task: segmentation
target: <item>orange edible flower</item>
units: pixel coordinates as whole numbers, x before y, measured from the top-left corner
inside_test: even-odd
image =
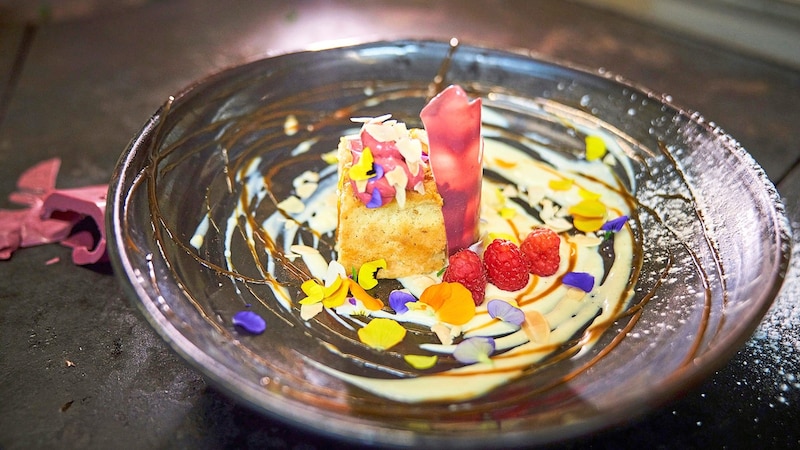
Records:
[[[353,297],[360,301],[366,309],[371,310],[378,310],[382,309],[384,305],[382,301],[368,294],[365,289],[353,280],[348,278],[350,291]]]
[[[466,323],[474,317],[476,312],[473,298],[471,292],[460,283],[454,282],[443,282],[441,283],[432,285],[425,289],[421,295],[419,301],[428,305],[434,309],[439,320],[454,325],[462,325]]]

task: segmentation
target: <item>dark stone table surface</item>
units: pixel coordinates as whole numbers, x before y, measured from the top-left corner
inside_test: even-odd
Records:
[[[781,192],[793,224],[800,220],[800,131],[800,72],[576,3],[557,1],[408,1],[402,2],[305,0],[296,2],[252,1],[155,0],[126,2],[60,18],[45,8],[31,16],[7,14],[0,6],[0,208],[14,207],[7,199],[21,171],[47,158],[61,157],[60,188],[106,183],[128,141],[165,99],[194,80],[228,66],[330,40],[366,40],[408,37],[446,39],[452,37],[496,47],[516,47],[590,68],[605,68],[659,92],[669,93],[676,104],[699,112],[735,136],[763,167]],[[59,448],[331,448],[335,443],[252,412],[208,385],[200,374],[183,363],[157,335],[123,293],[109,266],[73,266],[67,249],[55,244],[18,250],[9,261],[0,261],[0,449]],[[637,420],[575,441],[556,444],[557,448],[800,448],[800,268],[793,264],[780,295],[754,335],[726,366],[673,402]]]

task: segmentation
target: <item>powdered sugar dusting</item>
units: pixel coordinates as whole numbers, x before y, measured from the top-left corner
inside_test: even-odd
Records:
[[[746,354],[746,360],[751,361],[757,366],[761,376],[758,381],[768,398],[764,398],[772,408],[775,404],[800,404],[800,306],[797,301],[800,297],[800,245],[795,237],[795,244],[792,253],[792,263],[788,271],[785,282],[779,295],[768,313],[742,352]],[[796,222],[791,226],[796,237],[800,232],[800,223]]]

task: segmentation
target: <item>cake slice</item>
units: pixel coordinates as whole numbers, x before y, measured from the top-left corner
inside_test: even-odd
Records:
[[[423,130],[407,130],[404,124],[384,118],[365,119],[360,134],[341,138],[338,150],[339,171],[337,244],[338,260],[348,271],[357,270],[364,263],[384,259],[387,266],[376,273],[377,278],[399,278],[438,271],[447,263],[447,240],[442,209],[443,203],[427,161],[427,136]]]

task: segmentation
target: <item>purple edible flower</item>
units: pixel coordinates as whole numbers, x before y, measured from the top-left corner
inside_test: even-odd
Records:
[[[626,214],[617,218],[608,221],[602,225],[601,230],[605,231],[614,232],[619,232],[627,222],[629,218]]]
[[[514,325],[521,326],[525,319],[524,313],[518,308],[504,301],[495,299],[488,302],[487,305],[487,310],[491,318],[496,318]]]
[[[380,179],[384,176],[384,169],[381,165],[377,164],[373,164],[373,171],[376,173],[370,179],[370,181],[376,181]]]
[[[389,298],[389,304],[392,309],[398,314],[403,314],[409,310],[406,304],[410,302],[415,302],[416,298],[412,295],[406,292],[398,290],[395,290],[390,293]]]
[[[566,285],[578,288],[586,292],[590,292],[593,288],[595,279],[591,274],[584,272],[570,272],[565,274],[562,278],[562,282]]]
[[[371,194],[371,198],[370,200],[366,205],[367,208],[377,208],[381,206],[382,206],[382,198],[380,192],[377,188],[374,188]]]
[[[232,323],[236,326],[240,327],[246,331],[253,334],[260,334],[264,332],[266,328],[266,323],[264,319],[255,312],[248,310],[240,311],[235,314],[232,319]]]

